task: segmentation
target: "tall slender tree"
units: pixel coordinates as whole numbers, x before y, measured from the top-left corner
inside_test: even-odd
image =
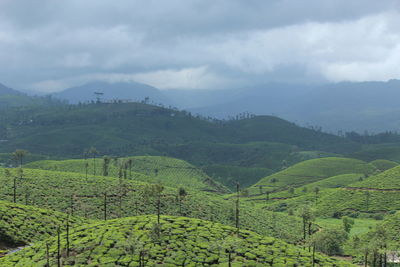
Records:
[[[21,149],[16,149],[18,150],[14,150],[16,151],[12,153],[12,157],[15,162],[20,166],[18,167],[22,167],[23,163],[23,158],[27,156],[29,152],[25,150]]]
[[[91,147],[89,150],[89,154],[92,156],[93,162],[93,175],[96,175],[96,157],[99,153],[95,147]]]

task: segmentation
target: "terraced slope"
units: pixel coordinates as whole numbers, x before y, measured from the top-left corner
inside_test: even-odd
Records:
[[[157,210],[158,191],[160,187],[155,185],[132,180],[98,176],[90,176],[86,178],[84,174],[30,169],[23,169],[23,179],[17,178],[17,203],[25,203],[39,207],[53,209],[63,212],[70,212],[76,215],[94,219],[115,218],[146,214],[155,214]],[[161,214],[177,215],[207,219],[229,225],[235,225],[235,207],[234,200],[226,200],[221,196],[210,193],[187,189],[181,193],[176,188],[166,187],[160,194],[160,206]],[[282,214],[277,214],[260,209],[249,203],[242,201],[241,206],[241,224],[243,228],[255,231],[259,233],[281,238],[293,242],[301,239],[301,223],[299,219]],[[0,198],[12,201],[13,197],[13,185],[14,177],[21,177],[17,169],[10,170],[10,175],[5,175],[5,170],[0,168]]]
[[[70,216],[64,213],[18,204],[8,202],[4,201],[0,201],[0,246],[14,246],[25,245],[35,241],[42,240],[56,234],[59,227],[64,228],[66,225],[68,217],[68,222],[71,227],[86,222],[82,218]]]
[[[176,266],[197,266],[212,265],[227,266],[230,262],[235,266],[312,266],[312,254],[302,249],[270,237],[264,237],[249,231],[241,231],[237,236],[235,228],[203,220],[178,217],[162,216],[158,226],[156,216],[140,216],[92,224],[77,229],[69,235],[69,255],[67,257],[65,233],[61,235],[60,258],[62,266],[153,266],[157,265]],[[0,266],[44,266],[49,260],[51,266],[57,264],[57,245],[58,239],[55,237],[0,259]],[[317,253],[315,257],[316,266],[352,266],[350,264],[326,257]],[[48,259],[46,255],[46,242],[50,245]]]
[[[338,189],[323,197],[318,207],[321,213],[328,214],[336,211],[340,211],[344,213],[351,212],[365,212],[374,213],[387,212],[393,210],[400,210],[400,166],[392,168],[382,173],[375,175],[363,180],[349,185],[342,189]]]
[[[376,170],[374,166],[359,160],[348,158],[329,157],[327,158],[323,158],[308,160],[297,164],[279,172],[261,179],[259,182],[252,186],[251,193],[258,194],[260,186],[266,191],[276,191],[284,189],[289,186],[298,187],[334,176],[344,174],[354,173],[369,174],[373,173]]]
[[[177,188],[181,186],[196,189],[207,191],[222,192],[228,192],[227,188],[216,182],[201,170],[183,160],[168,157],[154,156],[138,156],[129,158],[111,159],[107,169],[108,176],[118,177],[122,176],[145,182],[158,183]],[[104,174],[104,159],[94,159],[82,160],[68,160],[56,161],[52,160],[40,161],[27,164],[25,167],[30,168],[34,168],[48,170],[76,172],[85,174],[88,170],[89,174],[97,173],[99,175]]]

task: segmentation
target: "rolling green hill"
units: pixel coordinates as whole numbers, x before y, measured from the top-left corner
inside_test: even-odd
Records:
[[[167,157],[155,156],[137,156],[135,157],[110,159],[106,169],[108,176],[118,177],[122,176],[144,182],[157,183],[177,188],[182,186],[188,188],[203,190],[205,191],[224,192],[229,191],[225,187],[216,182],[206,174],[194,166],[182,160]],[[104,174],[104,159],[93,159],[83,160],[43,161],[33,162],[24,166],[26,167],[47,170],[74,172],[85,174],[88,170],[90,174],[96,173],[96,167],[98,175]]]
[[[230,262],[235,266],[311,266],[312,254],[303,249],[292,246],[273,238],[264,237],[249,231],[240,231],[239,235],[235,235],[235,228],[203,220],[178,217],[162,216],[158,226],[156,216],[139,216],[96,223],[79,228],[68,236],[69,243],[68,258],[66,248],[66,236],[64,232],[61,236],[61,255],[60,260],[63,266],[125,266],[143,264],[147,266],[159,265],[176,266],[197,266],[211,265],[226,266]],[[20,266],[45,265],[47,261],[45,242],[42,242],[0,259],[0,266]],[[317,253],[315,261],[316,266],[352,266],[347,263],[328,258]],[[50,244],[48,260],[52,266],[57,263],[57,237],[45,241]]]
[[[3,201],[0,201],[0,249],[24,245],[53,236],[57,233],[57,229],[65,225],[67,220],[67,214],[50,210],[42,209],[30,206]],[[83,224],[85,220],[81,218],[70,216],[72,217],[68,217],[68,221],[71,227],[75,226],[79,224]]]
[[[144,149],[155,152],[164,153],[155,149],[160,146],[184,144],[195,142],[246,143],[255,141],[274,142],[295,145],[304,150],[319,150],[333,152],[347,152],[352,151],[360,145],[343,138],[298,126],[294,124],[272,116],[259,116],[239,120],[229,121],[206,120],[193,116],[187,112],[139,103],[102,103],[85,105],[62,105],[55,107],[10,110],[1,118],[0,123],[8,127],[8,142],[3,145],[0,152],[11,152],[18,147],[39,154],[64,156],[81,156],[83,149],[93,146],[97,148],[101,154],[133,155]]]
[[[375,172],[375,167],[362,161],[354,159],[346,158],[328,157],[330,158],[324,158],[308,160],[297,164],[272,175],[265,177],[251,187],[251,193],[256,194],[260,191],[260,187],[265,191],[276,191],[284,189],[289,186],[294,187],[298,187],[302,186],[337,175],[355,173],[369,174]]]
[[[381,171],[385,171],[391,168],[393,168],[399,165],[397,162],[389,161],[391,160],[385,160],[380,159],[372,161],[371,160],[370,164],[374,165],[377,169]]]
[[[18,178],[16,189],[17,203],[24,203],[42,208],[54,209],[63,212],[69,212],[75,215],[94,219],[115,218],[156,213],[159,186],[138,181],[91,175],[87,177],[83,174],[70,172],[62,172],[31,169],[23,169],[23,178]],[[182,194],[176,188],[166,187],[160,194],[160,209],[162,214],[186,216],[210,220],[229,225],[235,225],[235,207],[234,200],[226,200],[222,196],[211,193],[195,190],[188,188]],[[301,238],[301,220],[295,217],[262,210],[249,203],[242,201],[241,205],[241,224],[244,229],[252,230],[258,233],[278,237],[291,242],[295,242]],[[13,200],[13,185],[14,177],[21,177],[18,169],[10,170],[11,175],[6,175],[5,170],[0,168],[0,198],[8,200]]]

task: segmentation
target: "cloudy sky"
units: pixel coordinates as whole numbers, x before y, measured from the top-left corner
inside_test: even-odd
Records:
[[[386,80],[400,77],[400,1],[396,0],[178,0],[63,0],[0,0],[0,82],[12,87],[50,92],[94,80],[117,81],[136,81],[146,83],[162,89],[213,89],[238,87],[265,83],[271,81],[310,83],[349,81]]]

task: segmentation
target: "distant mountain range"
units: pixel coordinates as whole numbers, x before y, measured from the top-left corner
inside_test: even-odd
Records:
[[[70,103],[75,104],[81,102],[97,101],[97,96],[101,101],[122,100],[131,100],[139,102],[147,98],[156,103],[162,103],[164,104],[171,103],[167,96],[163,94],[160,90],[148,85],[134,82],[124,83],[112,83],[96,81],[79,86],[66,89],[58,93],[51,94],[53,97],[66,100]]]
[[[66,89],[61,92],[52,94],[53,98],[66,100],[70,103],[74,103],[96,101],[97,96],[103,101],[109,101],[118,99],[135,101],[139,102],[149,98],[149,103],[161,103],[166,106],[175,106],[181,109],[185,109],[195,114],[220,118],[233,117],[240,113],[247,112],[258,115],[275,115],[303,126],[316,127],[322,127],[322,130],[334,133],[341,131],[353,131],[362,132],[367,131],[375,133],[388,130],[393,131],[400,131],[400,106],[397,101],[400,97],[400,80],[391,80],[387,82],[369,82],[353,83],[347,82],[323,85],[308,85],[273,83],[242,89],[206,90],[161,90],[145,84],[131,82],[125,83],[92,82],[79,86]],[[4,95],[24,95],[3,85],[0,85],[0,107],[5,105]],[[13,97],[13,106],[17,102]],[[102,93],[96,96],[95,92]]]

